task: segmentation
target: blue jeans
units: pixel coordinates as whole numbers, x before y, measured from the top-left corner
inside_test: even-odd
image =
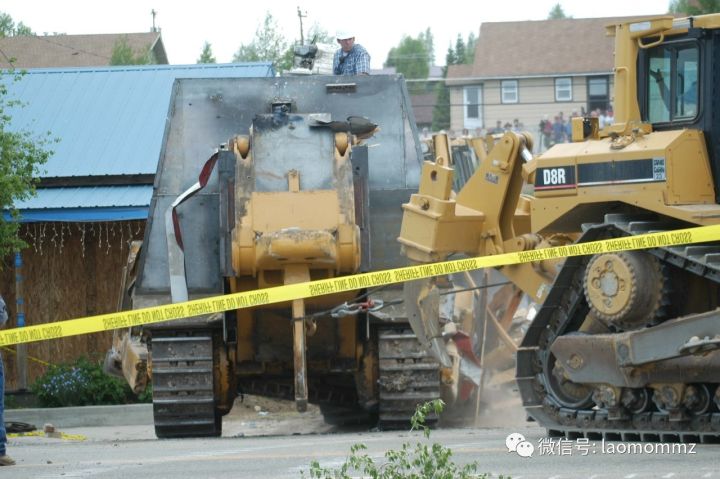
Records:
[[[4,421],[4,374],[2,358],[0,354],[0,456],[6,454],[6,447],[7,439],[5,426]]]

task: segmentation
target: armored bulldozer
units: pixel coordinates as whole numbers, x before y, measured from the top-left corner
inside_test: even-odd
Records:
[[[607,33],[615,38],[614,123],[601,129],[596,118],[573,118],[571,143],[556,145],[533,159],[531,135],[509,132],[497,138],[483,163],[457,195],[450,193],[454,174],[444,157],[424,164],[419,192],[406,205],[400,239],[407,257],[420,262],[438,261],[452,254],[491,255],[509,252],[532,252],[546,246],[579,245],[588,241],[614,239],[624,245],[637,235],[720,223],[720,109],[717,76],[720,71],[720,14],[685,18],[659,17],[607,26]],[[553,434],[596,439],[714,441],[720,437],[720,350],[720,243],[665,247],[657,244],[642,251],[617,251],[548,260],[539,255],[530,263],[500,267],[500,271],[538,304],[538,310],[517,353],[517,382],[526,413]],[[427,310],[420,327],[431,328],[433,311]],[[420,294],[429,299],[435,286],[429,283]]]
[[[123,375],[135,391],[141,391],[151,379],[156,433],[158,437],[220,436],[223,415],[229,412],[239,392],[293,399],[301,412],[310,403],[318,403],[328,422],[361,417],[378,417],[387,425],[407,422],[418,403],[440,397],[443,384],[440,367],[414,335],[407,313],[397,301],[403,290],[360,290],[271,305],[260,304],[263,288],[405,265],[397,240],[403,204],[418,187],[422,155],[403,77],[381,76],[344,78],[307,75],[261,79],[189,79],[176,81],[144,241],[133,248],[126,272],[123,308],[138,308],[241,291],[258,291],[258,303],[223,314],[209,314],[117,332],[107,359],[107,369]]]

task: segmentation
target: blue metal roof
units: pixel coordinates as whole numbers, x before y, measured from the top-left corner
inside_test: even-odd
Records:
[[[49,131],[59,142],[50,146],[54,153],[45,166],[44,178],[83,176],[155,174],[160,154],[173,83],[176,78],[226,78],[275,76],[271,63],[238,63],[230,64],[169,65],[89,68],[31,69],[17,82],[7,82],[9,98],[20,99],[25,106],[9,109],[13,129],[22,129],[41,134]]]
[[[148,206],[136,207],[114,207],[92,208],[66,208],[35,210],[22,210],[20,220],[21,223],[44,222],[96,222],[115,221],[146,220],[148,215]],[[9,215],[5,212],[5,218],[7,222],[11,219]]]
[[[153,189],[153,185],[136,185],[132,186],[109,186],[54,188],[46,188],[38,189],[38,193],[35,197],[16,203],[16,207],[20,210],[20,222],[51,221],[108,221],[146,219]],[[6,213],[6,219],[10,218]]]
[[[61,208],[63,207],[74,208],[124,206],[144,206],[148,205],[152,196],[153,185],[134,185],[132,186],[96,186],[61,188],[47,188],[39,189],[36,197],[16,203],[16,208],[21,209]]]
[[[178,78],[212,78],[273,77],[274,73],[271,63],[253,63],[133,66],[88,68],[30,69],[17,81],[6,81],[9,99],[19,99],[24,106],[7,108],[12,119],[11,129],[26,130],[42,137],[47,131],[60,142],[49,145],[54,153],[43,168],[42,178],[58,178],[119,175],[155,174],[160,155],[173,84]],[[21,221],[102,221],[146,219],[152,193],[152,185],[132,186],[73,187],[69,188],[38,188],[36,197],[16,204],[21,213]]]

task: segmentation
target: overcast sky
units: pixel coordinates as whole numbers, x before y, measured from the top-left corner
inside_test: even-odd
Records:
[[[371,0],[337,1],[303,0],[229,1],[125,0],[114,2],[98,0],[1,0],[0,10],[11,15],[16,22],[21,21],[39,34],[56,32],[70,34],[146,32],[152,27],[151,9],[157,12],[156,25],[160,27],[165,48],[171,64],[196,63],[205,41],[210,42],[215,56],[219,63],[230,62],[239,45],[251,42],[267,11],[271,13],[289,41],[299,39],[298,5],[307,16],[303,20],[306,28],[315,23],[332,34],[339,29],[355,31],[356,40],[371,53],[371,68],[381,68],[389,50],[398,44],[403,35],[415,36],[430,26],[435,39],[436,63],[443,64],[447,49],[460,32],[465,39],[470,32],[478,33],[481,22],[544,20],[555,3],[560,3],[567,15],[577,18],[664,14],[671,0],[603,0],[598,2],[585,0],[511,0],[507,1],[467,0],[440,0],[436,2],[409,2]]]

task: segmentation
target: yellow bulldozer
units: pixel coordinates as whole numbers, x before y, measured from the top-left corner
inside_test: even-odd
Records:
[[[508,131],[494,143],[480,167],[456,195],[452,190],[453,172],[444,138],[436,148],[436,161],[424,163],[418,193],[405,205],[400,239],[406,256],[416,262],[434,262],[455,255],[483,256],[606,239],[621,239],[644,233],[720,223],[720,14],[684,18],[658,17],[607,26],[607,33],[615,39],[614,97],[615,122],[600,129],[596,118],[573,118],[571,143],[555,145],[539,157],[532,157],[532,137]],[[575,437],[647,440],[705,441],[720,438],[720,351],[720,243],[595,254],[500,267],[500,271],[537,303],[537,312],[517,352],[517,383],[527,414],[551,433]],[[435,328],[432,308],[423,307],[441,286],[441,280],[417,286],[416,335]]]

